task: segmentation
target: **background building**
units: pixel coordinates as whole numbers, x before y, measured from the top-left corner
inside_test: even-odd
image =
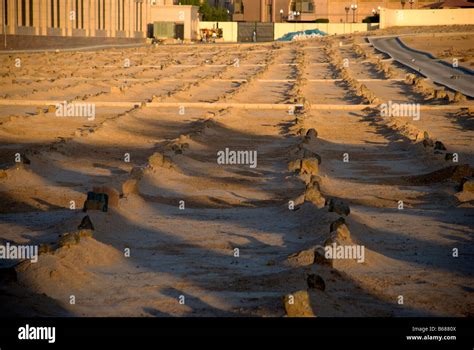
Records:
[[[329,19],[331,23],[348,22],[361,22],[364,18],[373,14],[373,11],[377,12],[379,7],[398,9],[408,9],[421,7],[429,3],[433,2],[433,0],[353,0],[354,1],[346,0],[233,0],[234,11],[233,20],[248,22],[254,21],[259,22],[312,22],[318,19]],[[357,9],[353,11],[350,5],[357,5]]]
[[[145,38],[147,29],[147,24],[150,19],[150,0],[1,0],[1,12],[2,30],[11,35],[40,35],[63,36],[110,37],[127,38]]]
[[[154,28],[154,34],[150,34],[149,36],[153,35],[158,38],[174,38],[184,40],[194,40],[198,39],[199,33],[199,7],[188,5],[177,5],[181,2],[174,0],[156,0],[151,2],[150,18],[151,24]]]
[[[172,27],[171,37],[180,38],[184,40],[196,39],[199,31],[199,23],[198,6],[177,6],[178,1],[170,0],[0,0],[0,33],[6,36],[7,45],[1,45],[2,49],[6,48],[10,49],[24,47],[36,47],[69,46],[70,42],[79,45],[141,42],[144,38],[153,36],[154,22],[169,23],[168,27]]]

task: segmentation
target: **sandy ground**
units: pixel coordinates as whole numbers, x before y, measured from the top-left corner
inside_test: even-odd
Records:
[[[434,101],[403,80],[409,71],[389,60],[390,78],[377,68],[375,59],[385,59],[359,37],[343,36],[290,44],[186,46],[81,52],[1,56],[0,81],[2,101],[30,101],[29,106],[0,105],[0,223],[0,239],[18,244],[57,242],[60,235],[75,231],[85,214],[80,210],[87,194],[94,186],[108,186],[123,192],[118,205],[107,212],[87,211],[95,227],[93,237],[41,256],[37,264],[23,264],[17,268],[18,281],[0,286],[3,314],[25,315],[122,316],[284,316],[283,295],[308,288],[306,277],[312,273],[322,276],[327,289],[310,291],[312,309],[317,316],[473,316],[474,216],[472,196],[459,196],[459,180],[448,176],[431,181],[430,173],[454,164],[410,136],[408,130],[425,131],[459,156],[459,164],[474,164],[474,128],[472,123],[471,100],[457,103]],[[365,246],[365,262],[335,261],[332,266],[296,261],[288,257],[323,242],[330,236],[329,224],[341,216],[300,200],[306,185],[296,174],[287,171],[292,151],[301,142],[294,116],[282,107],[298,96],[309,102],[301,118],[305,129],[316,128],[319,137],[306,146],[320,156],[321,193],[327,198],[338,198],[349,204],[352,212],[346,218],[353,243]],[[336,68],[336,53],[349,60],[349,74],[365,84],[382,101],[408,102],[448,108],[422,110],[420,120],[383,118],[352,90]],[[58,117],[46,108],[37,109],[31,101],[62,100],[97,103],[95,120],[78,117]],[[225,149],[258,151],[258,166],[217,164],[217,152]],[[193,105],[183,110],[180,103],[235,103],[219,110]],[[172,166],[158,167],[149,159],[158,152],[167,156]],[[124,191],[122,186],[141,168],[136,191]],[[15,152],[28,156],[30,164],[14,164]],[[276,108],[241,108],[245,104],[270,104]],[[288,210],[289,200],[296,200],[296,210]],[[354,41],[370,58],[357,53]],[[167,103],[171,105],[140,105],[147,102]],[[15,58],[21,58],[21,67],[15,67]],[[453,257],[453,248],[459,249],[459,257]]]
[[[411,37],[409,36],[402,39],[409,46],[415,49],[430,53],[436,57],[452,63],[453,59],[457,59],[459,64],[468,68],[473,69],[474,65],[474,38],[469,34],[447,34],[445,33],[441,35],[440,34],[422,35]]]

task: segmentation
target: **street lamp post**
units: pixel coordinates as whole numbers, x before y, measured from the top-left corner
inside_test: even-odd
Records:
[[[281,8],[279,12],[280,14],[280,22],[283,22],[283,16],[284,10],[282,9]]]
[[[351,8],[353,12],[353,23],[357,22],[356,21],[355,18],[355,13],[358,7],[358,5],[357,4],[353,4],[352,3]]]
[[[372,11],[373,16],[380,14],[381,7],[379,5],[377,8],[373,8]]]
[[[346,17],[346,24],[348,21],[348,16],[350,9],[350,7],[348,6],[345,7]]]

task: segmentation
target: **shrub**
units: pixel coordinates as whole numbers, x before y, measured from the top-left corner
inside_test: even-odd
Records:
[[[363,19],[362,22],[365,23],[379,23],[379,15],[377,14],[378,15],[369,16]]]

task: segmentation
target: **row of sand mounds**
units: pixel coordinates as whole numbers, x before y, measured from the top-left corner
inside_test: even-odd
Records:
[[[474,169],[467,164],[457,165],[445,167],[441,169],[425,174],[412,176],[407,176],[401,177],[402,182],[408,185],[428,185],[441,182],[450,181],[458,183],[462,182],[464,178],[468,177],[472,177],[474,174]]]

